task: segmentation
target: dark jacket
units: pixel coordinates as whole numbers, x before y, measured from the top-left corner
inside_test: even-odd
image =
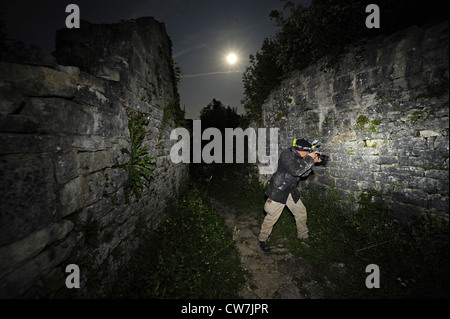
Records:
[[[289,195],[292,194],[293,199],[296,203],[300,198],[300,193],[297,187],[300,177],[305,177],[309,175],[315,162],[313,158],[309,156],[302,158],[295,149],[292,147],[281,152],[278,162],[278,167],[276,172],[272,176],[269,187],[265,194],[272,200],[285,204]]]

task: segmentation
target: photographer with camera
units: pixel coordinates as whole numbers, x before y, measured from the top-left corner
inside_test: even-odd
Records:
[[[307,177],[311,172],[314,164],[322,162],[321,154],[316,152],[315,148],[321,144],[317,141],[311,143],[305,139],[295,139],[292,147],[285,150],[280,154],[277,171],[272,175],[269,188],[265,193],[268,197],[264,207],[265,212],[267,213],[261,226],[259,237],[259,244],[261,249],[265,252],[271,251],[267,241],[272,231],[274,225],[278,220],[285,206],[287,206],[294,216],[296,223],[298,238],[308,246],[312,246],[314,242],[309,233],[306,223],[307,221],[307,215],[306,208],[300,199],[300,194],[297,185],[301,177]]]

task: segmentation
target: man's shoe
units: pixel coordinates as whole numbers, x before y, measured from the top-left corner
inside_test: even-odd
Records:
[[[316,244],[316,243],[312,237],[310,236],[306,238],[300,238],[300,241],[309,247],[315,246]]]
[[[267,252],[271,251],[270,250],[270,248],[268,244],[266,243],[268,242],[265,242],[259,241],[259,245],[262,251]]]

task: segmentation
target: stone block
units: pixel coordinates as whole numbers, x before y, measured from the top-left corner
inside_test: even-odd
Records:
[[[67,216],[84,207],[92,204],[102,199],[106,190],[105,188],[106,180],[103,169],[102,171],[94,172],[85,176],[80,176],[75,178],[62,186],[59,199],[60,203],[60,213],[63,217]]]
[[[108,110],[111,103],[107,97],[103,93],[92,88],[88,86],[78,84],[76,94],[74,100],[75,101],[81,104],[85,104],[93,106],[97,108],[102,109]]]
[[[119,70],[108,65],[98,65],[96,69],[95,75],[98,77],[103,78],[107,80],[118,82],[120,82],[120,74]]]
[[[360,191],[367,189],[375,189],[377,188],[377,184],[376,181],[372,180],[364,180],[360,181],[357,181],[356,185]]]
[[[404,201],[402,202],[395,200],[388,200],[386,201],[390,208],[390,212],[393,217],[397,219],[400,223],[404,225],[411,221],[412,217],[417,216],[424,213],[427,210],[417,205],[405,203]]]
[[[6,162],[4,161],[0,162],[0,192],[2,196],[0,204],[0,246],[7,245],[25,237],[37,230],[45,226],[54,220],[56,212],[55,200],[56,200],[54,173],[53,163],[51,158],[41,156],[37,156],[33,158],[21,158]]]
[[[447,179],[448,181],[448,174],[449,172],[445,170],[436,170],[433,169],[429,170],[425,170],[424,172],[424,176],[430,178],[438,179],[439,180],[443,180]]]
[[[329,175],[326,175],[326,174],[322,176],[316,176],[316,183],[320,183],[321,184],[329,186],[327,187],[332,187],[336,186],[336,179]]]
[[[437,180],[425,177],[416,177],[414,176],[410,178],[409,185],[410,188],[419,189],[425,192],[429,193],[433,193],[437,192],[438,182]]]
[[[93,117],[92,112],[89,108],[83,107],[76,103],[65,99],[51,98],[33,98],[28,100],[21,114],[22,115],[27,117],[38,125],[38,131],[45,134],[58,134],[62,133],[75,134],[83,134],[88,135],[93,133],[94,120]]]
[[[0,298],[19,298],[28,289],[35,286],[38,281],[49,271],[69,258],[73,252],[73,248],[76,244],[76,239],[72,237],[69,237],[59,244],[44,250],[34,258],[26,262],[0,281]],[[46,278],[47,280],[51,280],[50,278]]]
[[[82,189],[83,191],[81,201],[84,206],[92,204],[102,199],[105,189],[106,177],[105,179],[104,170],[94,172],[88,175],[84,176],[82,183]]]
[[[113,141],[109,139],[105,139],[97,136],[73,136],[72,139],[71,147],[76,148],[79,152],[83,152],[85,151],[90,152],[104,150],[107,148],[111,148],[113,144]]]
[[[449,198],[447,193],[447,196],[443,196],[436,194],[434,194],[430,196],[430,204],[431,208],[435,209],[436,211],[442,215],[447,215],[447,219],[448,218],[449,210]]]
[[[25,102],[25,98],[22,94],[20,90],[12,83],[7,82],[0,78],[0,97],[1,95],[0,104],[0,115],[15,115],[20,114],[21,109],[22,109]]]
[[[77,78],[80,73],[80,69],[78,67],[74,66],[68,66],[58,65],[57,68],[57,70],[61,71],[61,72],[74,78]]]
[[[38,130],[38,124],[31,119],[25,116],[19,115],[3,115],[5,116],[0,115],[0,132],[25,133],[36,133]]]
[[[56,181],[60,184],[64,184],[78,176],[80,173],[80,164],[74,151],[69,153],[64,153],[56,156],[54,160],[55,173]]]
[[[345,169],[334,169],[328,173],[330,174],[330,175],[337,178],[343,178],[347,177],[348,171]]]
[[[388,184],[397,186],[401,188],[405,188],[409,186],[410,178],[410,177],[405,175],[399,174],[389,173],[379,172],[375,172],[374,175],[375,179],[382,185],[386,185]]]
[[[102,137],[115,138],[126,138],[128,135],[128,119],[122,116],[114,114],[104,113],[92,113],[93,119],[94,121],[92,134],[98,136]]]
[[[445,168],[445,164],[443,159],[441,158],[435,158],[429,155],[424,155],[422,156],[400,156],[399,159],[399,164],[402,166],[410,166],[421,167],[425,169],[441,169]]]
[[[381,156],[377,156],[375,160],[375,163],[381,165],[391,165],[396,164],[398,163],[398,159],[397,156],[383,156],[379,155]]]
[[[402,203],[419,206],[426,209],[430,207],[430,203],[429,196],[424,192],[420,190],[414,190],[405,188],[401,189],[395,187],[392,193],[392,199],[397,202]]]
[[[62,186],[60,193],[59,200],[61,205],[60,212],[61,216],[64,217],[71,214],[75,211],[82,208],[81,200],[83,193],[81,183],[81,177],[76,177]]]
[[[88,152],[79,152],[77,156],[79,160],[79,166],[83,174],[95,172],[114,165],[114,160],[110,156],[110,150],[100,150],[102,151]]]
[[[11,272],[16,268],[20,266],[23,262],[32,258],[38,254],[48,245],[56,241],[64,238],[73,228],[73,223],[70,221],[62,221],[57,223],[53,223],[35,232],[24,238],[9,245],[0,248],[0,259],[2,262],[0,265],[0,274],[7,274]]]
[[[342,178],[334,180],[336,181],[336,187],[339,189],[353,191],[358,189],[358,185],[357,184],[358,182],[359,181],[347,179]]]
[[[80,72],[75,75],[73,75],[74,81],[78,84],[88,87],[98,92],[105,94],[106,90],[105,86],[108,84],[104,80],[85,72]]]
[[[425,138],[436,137],[440,135],[440,133],[429,130],[420,130],[419,132],[419,136]]]
[[[66,98],[70,98],[74,97],[76,89],[75,83],[71,77],[64,73],[47,67],[10,63],[4,62],[0,62],[0,74],[2,74],[2,82],[5,81],[13,84],[16,89],[26,96],[56,96]]]
[[[390,165],[380,165],[380,167],[381,171],[390,174],[395,173],[393,174],[398,174],[410,176],[424,176],[424,168],[422,167],[406,166],[402,166],[394,164]]]

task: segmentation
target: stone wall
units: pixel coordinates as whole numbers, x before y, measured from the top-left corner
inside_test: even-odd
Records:
[[[178,96],[171,52],[171,43],[163,25],[152,18],[142,18],[110,25],[96,25],[83,21],[80,29],[65,29],[57,32],[56,50],[53,54],[12,41],[2,45],[0,68],[0,297],[50,297],[70,293],[80,296],[100,297],[114,279],[115,271],[129,259],[131,253],[138,243],[140,233],[146,229],[154,229],[162,219],[167,202],[176,196],[180,185],[187,176],[187,165],[171,163],[169,156],[171,145],[169,135],[175,124],[167,110],[177,105]],[[128,202],[123,189],[129,173],[118,166],[130,162],[124,149],[130,150],[131,144],[128,126],[132,112],[147,117],[143,145],[149,149],[148,155],[155,157],[153,176],[149,186],[144,188],[140,199],[131,191]],[[69,290],[65,286],[65,266],[73,263],[80,267],[81,288]]]
[[[376,189],[382,194],[382,198],[399,218],[407,218],[415,213],[432,212],[448,217],[449,209],[449,107],[448,100],[449,70],[448,66],[449,46],[448,37],[449,31],[448,22],[422,27],[412,27],[387,37],[380,37],[367,42],[364,46],[351,48],[332,69],[325,69],[326,59],[303,70],[297,72],[271,93],[263,106],[264,126],[279,128],[279,150],[289,147],[294,138],[306,137],[310,140],[319,139],[323,144],[321,148],[331,158],[326,166],[316,166],[314,175],[304,182],[321,189],[334,187],[343,199],[355,198],[367,188]]]

